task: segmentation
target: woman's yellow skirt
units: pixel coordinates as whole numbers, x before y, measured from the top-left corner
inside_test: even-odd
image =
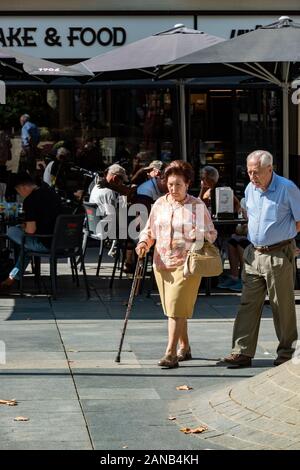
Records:
[[[196,301],[201,279],[201,277],[193,275],[186,278],[183,277],[183,266],[181,266],[176,268],[167,270],[157,270],[154,266],[154,272],[164,313],[166,316],[174,318],[192,318],[194,307]]]

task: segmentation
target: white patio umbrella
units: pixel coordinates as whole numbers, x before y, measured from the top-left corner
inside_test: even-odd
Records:
[[[2,66],[10,68],[16,72],[22,73],[22,69],[17,65],[22,64],[23,69],[27,74],[35,76],[48,77],[67,76],[71,77],[76,76],[91,76],[95,75],[91,71],[80,65],[77,67],[72,66],[72,67],[62,65],[54,62],[24,54],[13,48],[5,47],[0,47],[0,62]]]

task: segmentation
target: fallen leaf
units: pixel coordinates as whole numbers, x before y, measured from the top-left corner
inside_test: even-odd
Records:
[[[27,417],[19,416],[15,418],[14,417],[14,421],[29,421],[29,418]]]
[[[0,399],[0,404],[2,404],[10,406],[15,406],[17,405],[17,401],[15,399],[9,400],[4,400]]]
[[[182,386],[178,386],[177,385],[176,390],[182,390],[186,391],[191,390],[194,388],[187,385],[180,385]]]
[[[126,449],[129,447],[126,445],[125,445],[121,448]]]
[[[192,429],[187,427],[185,428],[181,428],[180,431],[186,434],[196,434],[201,433],[207,430],[209,428],[206,426],[199,426],[201,427],[194,428]]]
[[[173,416],[169,416],[168,419],[168,420],[172,421],[177,419],[177,418]]]

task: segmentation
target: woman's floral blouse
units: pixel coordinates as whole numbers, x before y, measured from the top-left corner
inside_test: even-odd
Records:
[[[154,264],[157,269],[171,269],[183,265],[186,259],[187,253],[195,239],[203,242],[205,239],[212,243],[216,240],[217,234],[206,206],[201,200],[188,194],[183,202],[173,202],[168,194],[158,199],[154,204],[150,213],[146,226],[142,231],[139,238],[139,242],[145,242],[147,246],[147,252],[156,241],[154,256]]]

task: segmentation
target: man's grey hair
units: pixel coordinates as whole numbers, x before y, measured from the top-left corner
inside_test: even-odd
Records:
[[[271,165],[272,167],[273,163],[273,157],[271,153],[267,151],[263,150],[258,150],[251,152],[247,157],[247,164],[252,160],[259,162],[261,167],[265,167]]]
[[[57,151],[56,156],[57,158],[62,157],[60,156],[66,157],[70,155],[70,151],[67,148],[63,147],[59,147]]]
[[[219,173],[217,169],[215,167],[211,166],[206,166],[202,168],[201,173],[201,177],[203,177],[206,175],[208,178],[216,183],[218,182],[219,178]]]
[[[23,118],[27,121],[31,119],[30,118],[29,114],[24,113],[26,114],[21,115],[21,118]]]

